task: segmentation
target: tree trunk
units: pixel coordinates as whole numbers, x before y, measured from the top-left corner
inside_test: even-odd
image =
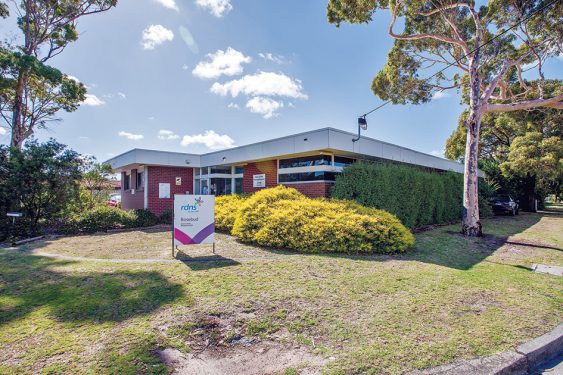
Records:
[[[524,194],[521,201],[522,209],[525,211],[536,212],[536,207],[535,203],[536,195],[536,177],[528,175],[524,180],[523,189]]]
[[[467,236],[482,236],[482,229],[480,221],[478,198],[478,151],[479,135],[481,116],[472,109],[467,124],[467,134],[465,158],[464,173],[463,219],[462,222],[462,233]]]
[[[23,108],[23,95],[27,79],[27,74],[22,69],[19,74],[15,92],[13,111],[12,123],[11,146],[21,150],[23,143],[25,139],[25,130],[23,127],[22,116],[21,116]]]

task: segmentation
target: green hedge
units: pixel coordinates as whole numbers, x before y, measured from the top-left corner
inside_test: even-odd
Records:
[[[414,237],[396,217],[384,211],[363,207],[354,202],[307,198],[295,189],[279,186],[274,188],[261,190],[248,198],[231,198],[218,200],[216,210],[221,218],[218,222],[228,230],[232,219],[232,213],[236,212],[232,226],[232,234],[238,237],[241,241],[270,247],[295,249],[306,252],[381,253],[403,252],[414,244]]]
[[[463,180],[463,175],[452,172],[439,173],[408,166],[393,164],[367,163],[357,163],[346,168],[337,178],[332,191],[332,197],[342,199],[354,200],[362,205],[384,210],[396,215],[403,224],[410,228],[433,224],[449,223],[459,220],[462,214]],[[480,200],[481,216],[490,216],[490,209],[484,198]]]
[[[91,209],[72,216],[60,227],[59,232],[67,234],[84,233],[90,233],[106,231],[112,229],[135,228],[152,226],[159,223],[159,218],[150,211],[142,209],[127,211],[114,207],[102,206],[98,206]]]

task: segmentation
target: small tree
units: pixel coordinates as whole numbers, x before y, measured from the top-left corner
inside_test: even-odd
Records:
[[[44,64],[64,51],[68,44],[79,39],[76,24],[80,17],[105,11],[116,5],[117,0],[22,0],[19,4],[12,0],[14,12],[18,15],[18,25],[23,34],[23,46],[4,46],[0,52],[0,66],[2,78],[0,85],[0,110],[11,131],[11,146],[21,149],[24,140],[32,135],[37,127],[45,127],[47,123],[56,119],[55,114],[62,109],[69,111],[75,110],[84,99],[85,90],[84,86],[64,75],[59,71]],[[5,2],[0,2],[0,16],[6,17],[9,10]]]
[[[88,191],[90,195],[90,199],[93,201],[98,198],[106,199],[109,193],[112,189],[112,184],[111,177],[114,172],[109,164],[97,162],[96,157],[89,157],[85,159],[84,170],[82,176],[82,182],[84,186]]]
[[[377,74],[372,83],[372,91],[382,99],[398,104],[412,103],[417,104],[429,101],[435,91],[461,89],[469,105],[469,111],[465,125],[467,132],[465,151],[465,164],[462,233],[471,236],[482,235],[478,205],[478,184],[477,167],[481,120],[485,114],[496,112],[510,112],[541,107],[563,108],[563,93],[559,91],[552,97],[545,96],[543,66],[546,60],[562,52],[563,30],[561,26],[562,8],[557,0],[543,1],[489,0],[488,5],[476,10],[474,1],[436,0],[328,0],[328,21],[337,25],[343,22],[366,23],[371,22],[373,14],[381,10],[389,11],[391,18],[387,33],[396,40],[384,68]],[[525,65],[535,62],[540,77],[535,87],[526,82],[521,75]],[[426,68],[430,79],[419,76]],[[402,24],[402,31],[397,31],[397,23]],[[513,84],[519,85],[517,90],[510,89]],[[528,97],[535,92],[536,97]]]
[[[51,220],[59,218],[63,215],[67,207],[79,198],[79,185],[83,160],[78,154],[53,140],[41,144],[33,140],[26,143],[22,150],[12,149],[5,146],[0,146],[0,196],[0,213],[4,219],[6,210],[22,211],[24,215],[23,221],[27,224],[27,234],[36,233],[42,220]]]

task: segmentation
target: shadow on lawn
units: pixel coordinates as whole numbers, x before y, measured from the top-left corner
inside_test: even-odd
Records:
[[[195,271],[199,271],[232,266],[240,265],[239,262],[229,258],[227,258],[217,254],[209,256],[204,256],[192,257],[187,254],[181,250],[177,250],[175,258],[179,260],[192,270]]]
[[[461,270],[468,270],[488,257],[505,244],[522,245],[516,241],[509,241],[510,237],[522,232],[541,221],[542,215],[536,214],[524,213],[516,217],[498,216],[483,220],[483,228],[484,236],[479,238],[468,238],[454,230],[455,226],[440,228],[417,235],[417,242],[414,249],[407,253],[398,256],[399,259],[412,260],[444,266]],[[523,246],[542,247],[532,244],[526,244]],[[543,245],[543,248],[552,248]]]
[[[87,321],[97,323],[110,321],[119,322],[132,317],[149,313],[163,305],[172,302],[183,295],[183,290],[180,284],[172,284],[156,271],[131,271],[86,272],[79,275],[56,271],[51,268],[76,263],[72,261],[64,261],[12,252],[6,252],[0,251],[0,297],[5,301],[0,300],[0,325],[27,315],[38,309],[47,308],[48,314],[61,321],[72,322]]]

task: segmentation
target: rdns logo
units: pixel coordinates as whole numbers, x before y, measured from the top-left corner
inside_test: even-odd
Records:
[[[202,198],[200,197],[199,197],[194,200],[194,204],[188,204],[181,206],[181,211],[196,212],[200,211],[199,210],[199,207],[203,205],[204,202]]]

